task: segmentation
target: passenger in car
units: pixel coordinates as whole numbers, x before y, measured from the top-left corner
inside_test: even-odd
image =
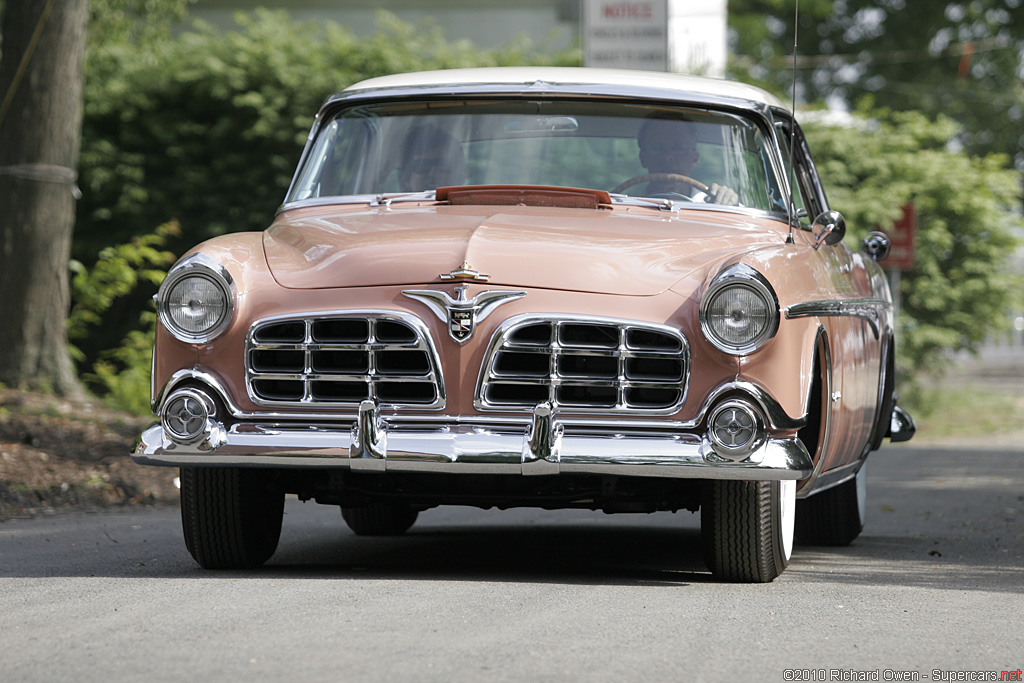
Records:
[[[456,138],[431,123],[412,127],[406,134],[401,148],[403,153],[399,168],[399,177],[403,191],[417,191],[464,184],[466,176],[466,163],[461,144]]]
[[[690,123],[678,120],[650,119],[641,126],[637,137],[640,163],[651,174],[667,174],[691,176],[699,158],[694,131]],[[671,178],[656,178],[649,182],[645,195],[681,195],[696,200],[728,205],[739,205],[739,196],[731,188],[714,183],[710,184],[706,193],[684,180]]]

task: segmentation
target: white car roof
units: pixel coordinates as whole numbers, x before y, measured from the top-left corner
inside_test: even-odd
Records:
[[[777,97],[760,88],[734,81],[662,72],[566,67],[490,67],[428,71],[390,75],[361,81],[345,89],[345,93],[373,89],[412,88],[456,86],[521,85],[526,88],[539,82],[551,86],[595,86],[594,92],[599,93],[602,86],[668,91],[690,96],[701,94],[714,97],[735,99],[758,103],[770,107],[787,107]]]

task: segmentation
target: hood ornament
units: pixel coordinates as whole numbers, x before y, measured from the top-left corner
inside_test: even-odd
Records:
[[[467,295],[468,285],[455,286],[456,298],[441,290],[403,290],[403,295],[423,303],[443,322],[447,322],[450,337],[459,344],[464,343],[472,336],[476,323],[485,319],[494,309],[503,304],[526,296],[526,292],[509,290],[493,290],[481,292],[470,300]]]
[[[485,282],[489,280],[491,276],[487,274],[483,274],[473,269],[467,261],[464,261],[460,267],[447,273],[438,275],[441,279],[446,281],[455,280],[471,280]]]

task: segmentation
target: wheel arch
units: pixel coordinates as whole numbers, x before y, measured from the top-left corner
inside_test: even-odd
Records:
[[[825,327],[819,323],[813,336],[813,347],[808,372],[810,377],[805,400],[805,424],[798,433],[798,437],[807,449],[815,468],[809,477],[799,482],[798,496],[805,497],[814,491],[814,485],[823,468],[831,434],[832,413],[831,402],[828,398],[832,395],[834,383],[831,344]]]

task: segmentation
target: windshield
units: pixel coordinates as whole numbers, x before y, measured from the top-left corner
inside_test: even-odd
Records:
[[[687,202],[731,204],[770,211],[785,211],[766,136],[753,121],[733,114],[704,110],[597,101],[504,99],[498,100],[460,100],[390,101],[354,106],[337,113],[321,127],[286,201],[290,202],[322,197],[417,192],[462,185],[538,185],[598,189],[628,195],[671,199]]]

